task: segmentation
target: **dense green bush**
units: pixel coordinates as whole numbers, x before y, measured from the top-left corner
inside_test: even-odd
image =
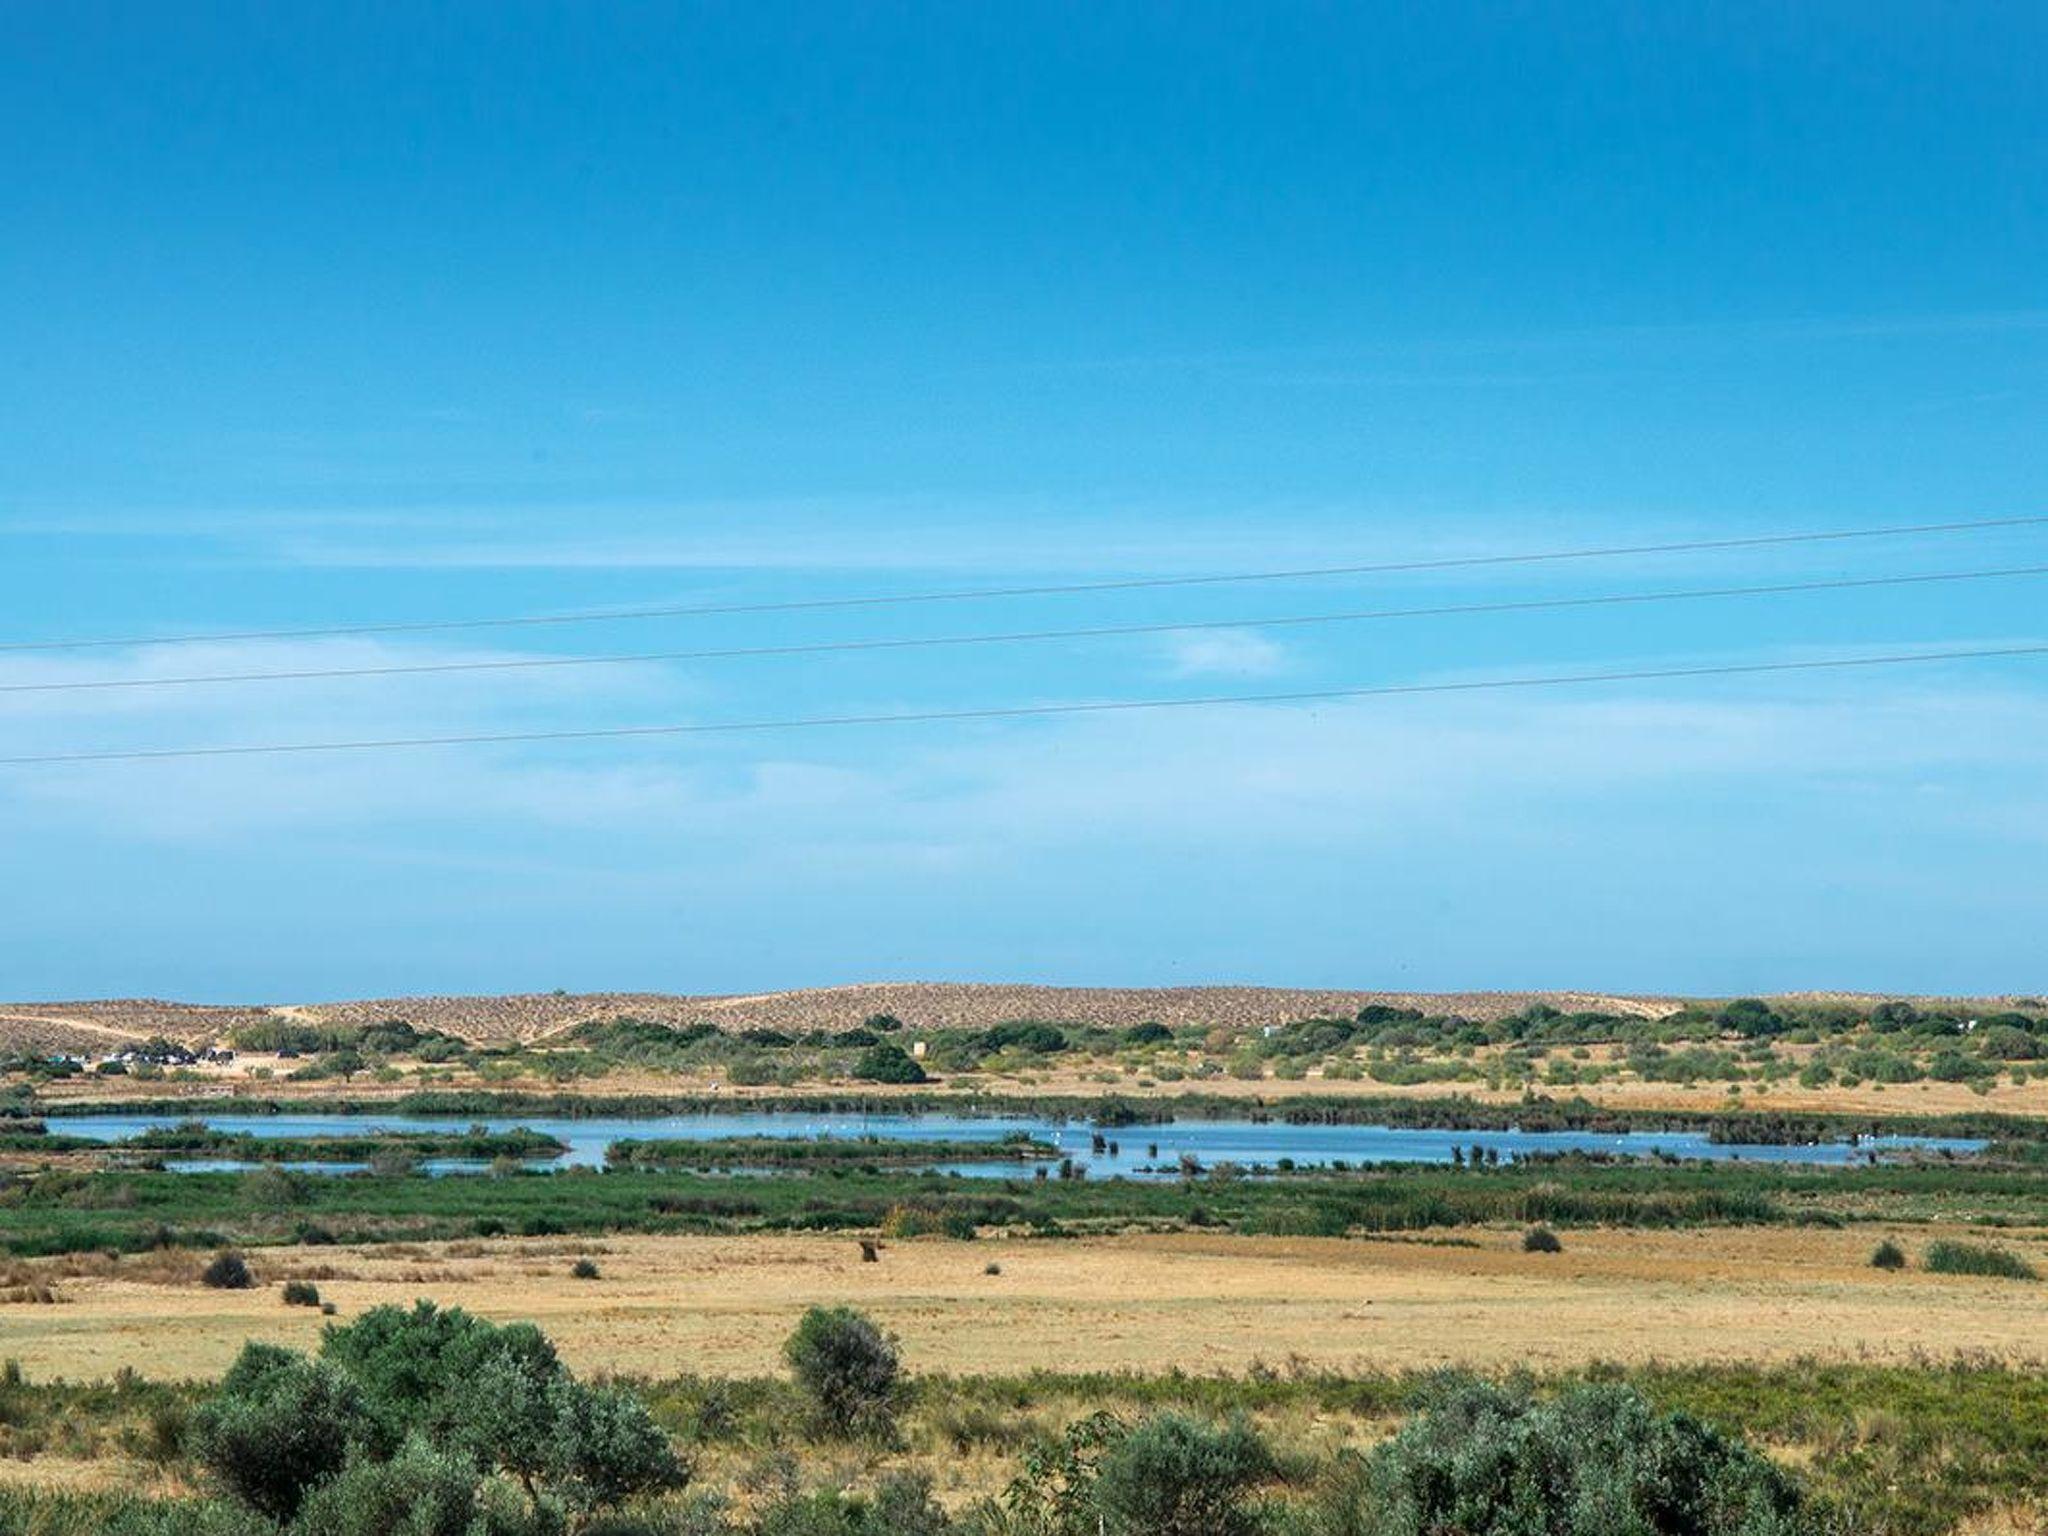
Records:
[[[854,1064],[852,1075],[859,1080],[887,1083],[912,1084],[927,1082],[927,1074],[914,1058],[899,1046],[889,1042],[881,1042],[864,1050]]]
[[[1143,1421],[1109,1447],[1097,1464],[1092,1500],[1102,1530],[1114,1536],[1249,1536],[1258,1525],[1246,1498],[1248,1491],[1273,1473],[1273,1458],[1262,1441],[1240,1421],[1220,1429],[1177,1414],[1163,1414]]]
[[[1247,1495],[1275,1472],[1274,1459],[1264,1443],[1239,1420],[1222,1429],[1172,1411],[1131,1424],[1106,1410],[1069,1424],[1060,1439],[1029,1448],[1022,1468],[997,1505],[983,1508],[971,1522],[994,1536],[1251,1536],[1262,1523]]]
[[[378,1437],[358,1386],[340,1368],[273,1346],[250,1343],[223,1381],[221,1393],[196,1414],[189,1434],[195,1457],[228,1493],[271,1520],[291,1520],[313,1486],[339,1473],[352,1456],[372,1446]]]
[[[839,1435],[885,1435],[893,1430],[901,1371],[897,1343],[864,1314],[847,1307],[812,1307],[785,1343],[784,1354],[796,1379],[812,1400],[819,1424],[826,1432]]]
[[[1734,1536],[1805,1536],[1809,1529],[1795,1485],[1761,1455],[1681,1414],[1659,1415],[1634,1391],[1612,1386],[1578,1386],[1549,1401],[1466,1378],[1438,1383],[1415,1418],[1358,1464],[1355,1473],[1319,1507],[1317,1523],[1326,1536]]]
[[[416,1439],[407,1441],[389,1461],[359,1460],[312,1492],[293,1528],[294,1536],[554,1536],[565,1528],[561,1515],[544,1500],[530,1505],[520,1490],[495,1478],[487,1484],[472,1463],[457,1455],[437,1451]]]
[[[1882,1270],[1895,1271],[1904,1269],[1907,1264],[1907,1258],[1903,1250],[1893,1241],[1887,1239],[1881,1241],[1873,1251],[1869,1262],[1870,1266]]]
[[[1059,1026],[1028,1020],[1001,1023],[980,1032],[972,1041],[973,1050],[982,1055],[991,1055],[1010,1050],[1018,1050],[1034,1054],[1052,1054],[1068,1049],[1070,1042],[1067,1032]]]
[[[556,1529],[560,1509],[600,1509],[635,1494],[678,1487],[688,1475],[641,1402],[622,1392],[592,1389],[571,1377],[544,1336],[529,1325],[495,1326],[460,1311],[421,1302],[412,1310],[378,1307],[350,1326],[328,1329],[318,1361],[272,1346],[251,1344],[194,1423],[195,1454],[230,1494],[273,1520],[290,1520],[305,1503],[308,1534],[392,1532],[405,1536],[499,1536]],[[379,1511],[402,1510],[410,1524],[378,1525]],[[450,1523],[465,1509],[485,1524]]]
[[[1563,1245],[1555,1233],[1545,1226],[1534,1226],[1525,1231],[1521,1245],[1524,1252],[1552,1254],[1561,1252]]]

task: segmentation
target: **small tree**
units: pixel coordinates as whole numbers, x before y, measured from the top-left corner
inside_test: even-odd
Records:
[[[865,1315],[849,1307],[812,1307],[785,1343],[784,1354],[798,1383],[811,1396],[820,1425],[829,1433],[844,1436],[860,1434],[886,1435],[893,1427],[901,1365],[896,1342]]]

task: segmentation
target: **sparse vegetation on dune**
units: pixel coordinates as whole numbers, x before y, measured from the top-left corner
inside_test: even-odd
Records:
[[[699,1088],[778,1095],[866,1083],[893,1090],[970,1074],[1019,1093],[1052,1079],[1068,1093],[1091,1082],[1118,1083],[1131,1095],[1155,1095],[1182,1084],[1280,1096],[1438,1087],[1499,1100],[1531,1091],[1573,1091],[1598,1100],[1711,1108],[1724,1091],[1755,1092],[1811,1110],[1838,1101],[1870,1113],[1886,1089],[1934,1084],[1951,1108],[1997,1092],[2012,1097],[2048,1059],[2041,999],[1957,1001],[1814,998],[1695,1002],[1558,994],[1403,996],[1232,988],[1144,990],[975,987],[843,988],[740,999],[627,996],[419,999],[275,1010],[223,1010],[211,1036],[200,1025],[207,1011],[136,1005],[134,1020],[172,1027],[149,1037],[112,1023],[124,1005],[34,1005],[0,1019],[38,1045],[61,1027],[79,1061],[25,1048],[10,1068],[43,1084],[78,1078],[133,1098],[156,1082],[251,1085],[317,1096],[319,1084],[338,1081],[388,1098],[412,1089],[611,1085],[690,1077]],[[195,1063],[188,1053],[201,1042],[231,1045],[247,1060]]]

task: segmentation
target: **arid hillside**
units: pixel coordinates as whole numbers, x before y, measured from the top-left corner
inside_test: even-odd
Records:
[[[1171,1026],[1203,1024],[1246,1030],[1317,1015],[1354,1013],[1367,1003],[1387,1003],[1481,1019],[1512,1013],[1538,1000],[1566,1010],[1592,1009],[1656,1017],[1678,1005],[1678,1000],[1585,993],[1475,993],[1427,994],[1222,986],[1170,988],[1070,988],[1011,984],[878,983],[744,995],[613,993],[387,998],[320,1004],[205,1006],[146,999],[0,1004],[0,1041],[5,1047],[102,1052],[124,1040],[160,1035],[189,1044],[212,1043],[242,1025],[268,1016],[347,1025],[398,1019],[479,1042],[537,1040],[590,1019],[629,1016],[667,1023],[709,1022],[731,1030],[845,1028],[878,1013],[893,1014],[915,1028],[983,1027],[1018,1018],[1122,1026],[1152,1020]]]
[[[1149,1020],[1176,1027],[1197,1024],[1248,1030],[1318,1015],[1348,1015],[1373,1002],[1481,1020],[1502,1017],[1538,1001],[1566,1011],[1591,1010],[1656,1018],[1678,1007],[1683,999],[1580,992],[1405,993],[1224,986],[1161,988],[1071,988],[1024,984],[910,983],[865,984],[742,995],[611,993],[386,998],[334,1003],[214,1006],[142,999],[0,1004],[0,1049],[100,1053],[157,1035],[194,1045],[226,1040],[236,1027],[269,1017],[348,1025],[398,1019],[477,1042],[539,1040],[590,1019],[629,1016],[667,1023],[709,1022],[731,1030],[845,1028],[878,1013],[892,1014],[915,1028],[982,1027],[1020,1019],[1126,1026]],[[1994,1009],[2010,999],[1978,999],[1976,1005]],[[1829,993],[1830,1000],[1849,1000],[1854,994]]]

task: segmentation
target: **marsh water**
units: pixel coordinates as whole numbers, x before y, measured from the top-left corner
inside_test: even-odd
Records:
[[[449,1117],[299,1113],[181,1116],[105,1113],[55,1118],[53,1131],[117,1144],[147,1130],[200,1120],[215,1130],[267,1138],[353,1137],[392,1131],[457,1133],[479,1124],[496,1133],[523,1128],[549,1135],[568,1145],[567,1154],[534,1165],[603,1167],[610,1143],[624,1139],[817,1138],[995,1142],[1020,1133],[1051,1144],[1092,1176],[1178,1177],[1182,1156],[1213,1164],[1327,1166],[1336,1163],[1446,1164],[1477,1146],[1508,1162],[1533,1154],[1570,1152],[1783,1164],[1843,1165],[1914,1150],[1968,1154],[1985,1145],[1974,1140],[1895,1136],[1809,1143],[1717,1144],[1703,1131],[1570,1131],[1456,1130],[1365,1125],[1298,1124],[1247,1119],[1192,1119],[1098,1130],[1085,1121],[1031,1115],[978,1117],[890,1112],[818,1114],[749,1110],[650,1117]],[[1003,1159],[936,1165],[947,1171],[994,1177],[1028,1177],[1038,1163]],[[173,1160],[172,1165],[197,1171],[244,1166],[219,1160]],[[452,1161],[428,1165],[431,1172],[464,1172],[481,1165]],[[326,1163],[324,1171],[349,1171],[363,1164]]]

